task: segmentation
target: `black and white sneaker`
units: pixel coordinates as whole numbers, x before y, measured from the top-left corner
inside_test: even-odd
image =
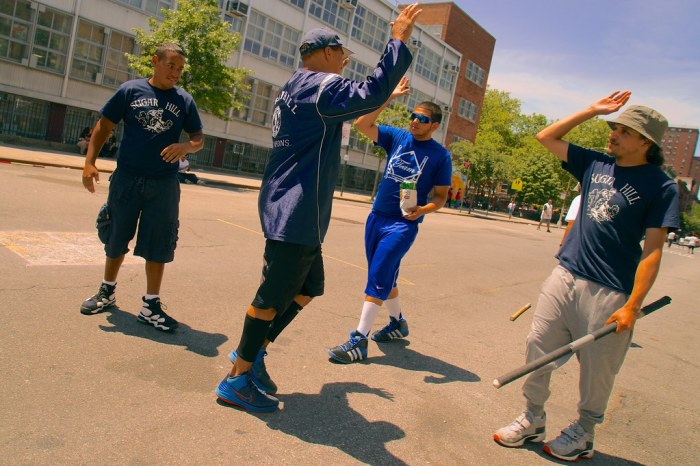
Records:
[[[142,297],[143,302],[143,306],[137,318],[139,322],[153,326],[160,331],[167,332],[174,330],[178,327],[178,322],[165,313],[166,306],[162,304],[159,298],[154,298],[148,300]]]
[[[102,312],[115,304],[115,291],[116,285],[111,285],[104,283],[102,283],[97,293],[83,302],[80,308],[80,312],[85,315],[93,315]]]
[[[367,357],[368,340],[366,336],[356,330],[350,333],[349,341],[338,346],[328,349],[327,352],[331,359],[337,362],[348,364],[357,361],[365,360]]]

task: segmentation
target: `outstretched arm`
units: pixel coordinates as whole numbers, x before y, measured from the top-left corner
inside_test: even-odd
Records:
[[[391,102],[394,99],[410,93],[409,82],[408,78],[403,76],[387,101],[380,107],[376,110],[360,117],[354,122],[355,129],[373,141],[376,142],[378,138],[378,128],[376,124],[376,120],[380,114]]]
[[[582,123],[590,119],[600,115],[606,115],[618,111],[629,99],[631,95],[631,91],[615,91],[610,95],[599,100],[590,105],[586,108],[561,120],[557,121],[545,128],[536,135],[537,140],[560,159],[566,163],[569,143],[561,139],[571,130]]]

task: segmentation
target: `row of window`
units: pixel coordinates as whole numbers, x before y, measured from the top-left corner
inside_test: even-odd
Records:
[[[160,17],[162,17],[161,10],[164,9],[172,9],[174,1],[172,0],[112,0],[114,2],[130,6],[134,8],[140,9],[150,14]]]
[[[0,58],[27,64],[32,67],[63,74],[66,66],[73,16],[27,0],[0,0]],[[135,53],[136,44],[133,37],[81,18],[78,23],[73,56],[69,74],[73,78],[111,87],[115,87],[133,77],[124,53]],[[301,33],[256,11],[251,11],[245,40],[243,46],[245,51],[289,68],[294,68]],[[252,87],[248,94],[250,100],[246,109],[234,113],[234,117],[254,124],[269,126],[274,99],[280,89],[276,86],[252,78],[249,83]],[[454,84],[456,65],[444,64],[438,53],[422,47],[416,58],[415,72],[432,82],[440,81],[440,86],[451,89]],[[348,79],[363,81],[374,67],[352,59],[344,74]],[[476,122],[477,106],[463,99],[460,103],[458,115]],[[376,30],[370,27],[370,31],[388,30],[388,24],[384,24],[377,16],[365,9],[361,18],[368,19]],[[403,101],[410,109],[422,100],[432,100],[430,96],[419,91],[415,91]],[[120,1],[136,8],[154,8],[154,3],[143,0]],[[319,7],[323,2],[311,0],[311,6]],[[363,35],[358,33],[358,40],[362,40]]]
[[[243,46],[245,51],[254,55],[290,69],[294,69],[297,57],[297,47],[301,37],[301,32],[269,17],[255,10],[251,10],[248,19],[248,26]],[[430,82],[438,83],[441,88],[451,92],[456,80],[456,75],[453,71],[458,65],[445,62],[437,52],[424,47],[419,49],[415,61],[414,69],[416,73]],[[387,22],[381,19],[361,6],[358,6],[352,34],[355,39],[379,52],[383,51],[389,26]],[[317,0],[311,0],[310,8],[320,8]],[[359,63],[359,67],[369,69],[367,65]],[[337,2],[334,0],[329,3],[337,6]],[[363,81],[366,73],[361,75]],[[357,61],[351,58],[351,63]]]
[[[0,5],[0,58],[44,70],[64,74],[66,70],[71,28],[73,16],[38,3],[27,0],[1,0]],[[135,42],[133,37],[80,19],[76,36],[74,54],[69,73],[71,77],[113,87],[117,86],[131,77],[124,52],[134,52]]]
[[[474,103],[464,98],[460,98],[458,109],[458,115],[462,117],[467,119],[472,122],[476,122],[478,111],[478,106]]]
[[[473,62],[470,59],[467,64],[466,77],[473,82],[482,87],[484,86],[485,70],[477,65]]]

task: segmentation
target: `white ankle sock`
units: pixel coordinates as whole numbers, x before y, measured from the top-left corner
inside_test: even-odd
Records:
[[[361,317],[358,325],[357,330],[364,335],[367,336],[372,327],[373,322],[381,308],[381,306],[369,301],[364,301]]]
[[[402,316],[401,308],[398,295],[396,298],[387,299],[384,303],[386,306],[390,316],[398,320]]]
[[[156,298],[159,298],[159,295],[157,294],[145,294],[144,297],[147,301],[148,300]]]

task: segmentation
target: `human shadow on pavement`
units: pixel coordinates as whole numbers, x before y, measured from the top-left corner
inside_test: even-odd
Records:
[[[350,407],[347,395],[353,393],[376,395],[387,400],[393,400],[393,395],[383,389],[371,387],[360,382],[336,382],[323,385],[319,394],[292,393],[278,396],[284,404],[283,408],[279,413],[258,415],[259,419],[265,421],[271,429],[277,430],[293,436],[305,442],[336,448],[365,464],[399,465],[407,464],[386,449],[387,442],[404,438],[406,433],[394,424],[384,421],[369,421]]]
[[[367,363],[384,365],[401,368],[407,370],[422,372],[430,372],[434,375],[428,375],[423,379],[427,383],[440,384],[454,382],[478,382],[481,380],[479,376],[471,372],[433,357],[424,355],[409,348],[410,342],[402,339],[384,343],[378,343],[377,345],[384,353],[384,355],[371,356],[367,359]]]
[[[586,465],[587,466],[603,465],[608,466],[645,466],[641,463],[610,455],[594,450],[594,454],[592,458],[584,460]],[[542,458],[554,464],[571,465],[571,461],[565,461],[552,457],[543,451],[544,443],[526,443],[520,448],[528,450],[538,455]]]
[[[136,315],[122,310],[116,305],[103,312],[111,326],[99,325],[100,330],[111,333],[121,333],[125,335],[148,339],[160,343],[184,347],[188,351],[207,357],[214,357],[220,355],[218,347],[229,340],[227,336],[217,333],[209,333],[193,329],[183,322],[179,322],[179,327],[172,332],[162,332],[149,325],[141,323],[136,319]]]
[[[594,451],[594,455],[593,458],[585,460],[587,466],[601,465],[610,466],[643,466],[645,464],[634,461],[602,453],[598,451]],[[568,462],[556,460],[557,463],[566,464],[571,464],[571,462]],[[547,455],[550,459],[555,460]]]

